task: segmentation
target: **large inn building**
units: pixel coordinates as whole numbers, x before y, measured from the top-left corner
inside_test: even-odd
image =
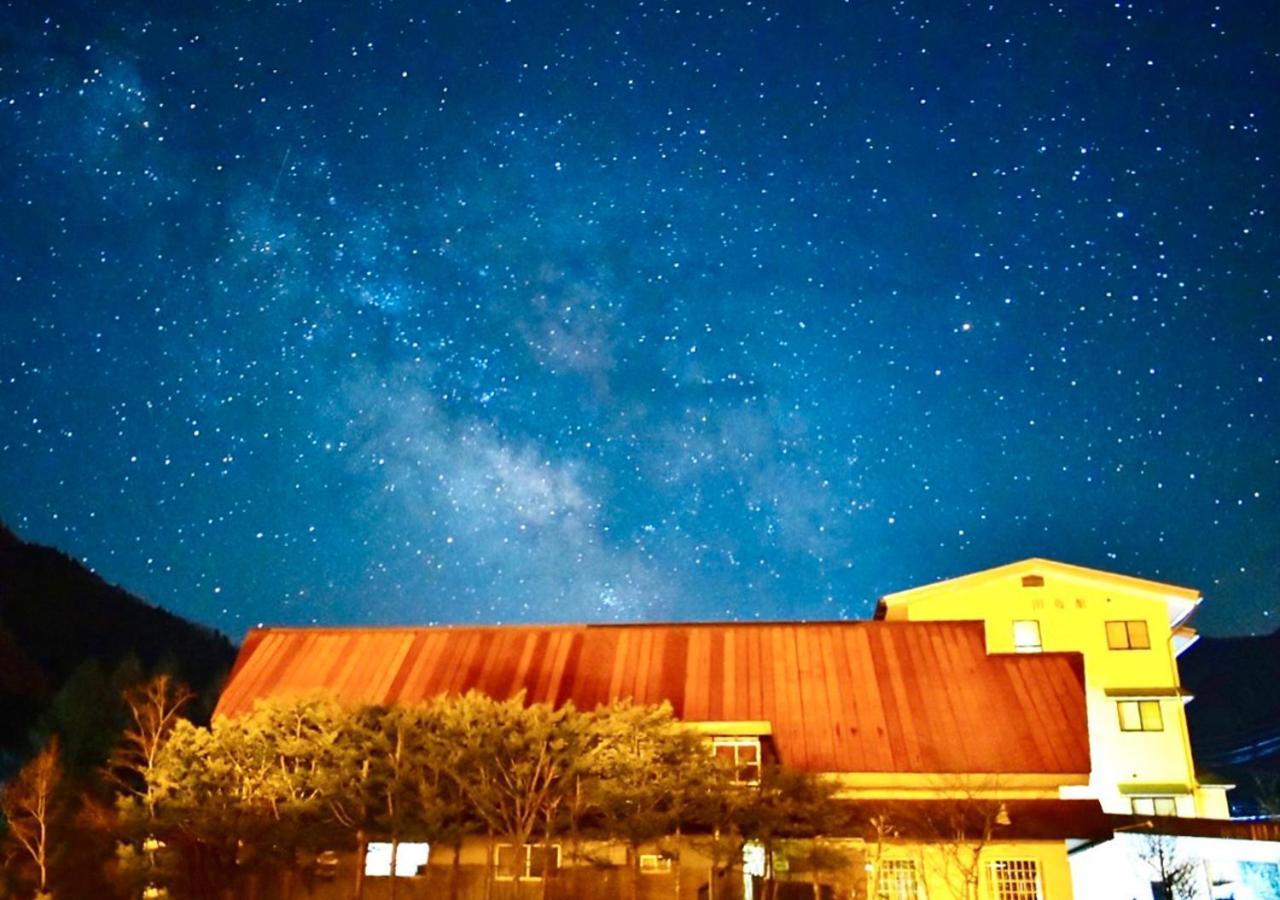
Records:
[[[1188,621],[1202,599],[1196,590],[1040,559],[1032,559],[883,597],[872,621],[414,628],[264,628],[250,632],[214,715],[235,716],[260,699],[325,692],[350,703],[403,704],[469,691],[587,709],[618,699],[670,704],[679,718],[705,734],[715,753],[732,756],[746,776],[768,760],[836,779],[848,800],[926,811],[962,800],[995,811],[982,830],[979,893],[994,900],[1159,897],[1149,852],[1158,835],[1196,867],[1195,884],[1205,898],[1264,898],[1273,868],[1280,883],[1280,826],[1228,821],[1227,785],[1210,782],[1197,771],[1188,736],[1177,659],[1197,638]],[[837,835],[832,842],[855,853],[877,900],[938,900],[966,894],[945,872],[946,835],[904,826],[891,835]],[[465,861],[483,865],[487,850],[477,843]],[[685,877],[689,898],[699,897],[698,878]],[[866,896],[845,884],[829,896]]]

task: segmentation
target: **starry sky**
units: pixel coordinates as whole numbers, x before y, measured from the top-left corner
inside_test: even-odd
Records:
[[[1035,555],[1189,585],[1206,593],[1197,624],[1214,634],[1270,632],[1280,619],[1279,216],[1280,14],[1275,3],[654,2],[88,2],[8,0],[0,13],[0,517],[27,539],[57,546],[144,597],[238,637],[251,625],[867,617],[881,594]]]

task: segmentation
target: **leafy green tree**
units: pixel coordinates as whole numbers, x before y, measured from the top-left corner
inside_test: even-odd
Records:
[[[573,792],[579,764],[587,748],[588,734],[584,717],[570,706],[555,710],[542,704],[525,707],[522,696],[499,702],[477,692],[473,692],[442,705],[442,732],[457,748],[446,766],[448,774],[475,815],[482,821],[489,838],[490,863],[495,837],[507,838],[515,848],[514,880],[518,885],[524,876],[523,853],[540,825],[545,839],[552,835],[557,814]],[[491,893],[492,869],[490,864],[485,894]]]
[[[848,822],[846,806],[836,800],[837,784],[814,775],[771,764],[762,770],[760,782],[748,795],[737,813],[737,827],[745,839],[759,843],[765,852],[765,875],[764,900],[772,900],[776,892],[777,862],[781,846],[789,845],[812,866],[817,863],[827,864],[832,857],[814,851],[812,841],[819,836],[835,832]]]
[[[754,786],[738,782],[733,767],[713,759],[713,764],[699,772],[699,777],[687,794],[686,816],[698,829],[697,836],[689,838],[692,844],[699,847],[710,860],[708,899],[717,900],[717,880],[733,863],[741,859],[746,840],[741,831],[741,825],[744,812],[752,801]],[[707,756],[711,758],[710,748],[706,748]]]
[[[285,898],[291,897],[300,865],[314,861],[316,854],[327,846],[332,837],[324,796],[333,787],[330,777],[347,712],[332,699],[316,696],[259,703],[250,713],[231,722],[216,722],[213,729],[226,739],[222,749],[242,764],[244,801],[270,828],[254,849],[264,864],[273,862],[282,868]]]
[[[186,857],[187,893],[201,895],[248,878],[251,873],[283,868],[286,894],[291,891],[300,856],[324,846],[327,835],[322,792],[342,714],[334,703],[319,698],[259,704],[250,714],[232,719],[218,719],[207,729],[177,719],[156,758],[148,786],[156,812],[156,832]]]
[[[331,764],[320,771],[322,782],[321,791],[329,819],[341,830],[349,834],[356,851],[356,864],[354,894],[358,900],[364,896],[365,862],[370,833],[377,827],[381,803],[378,784],[374,775],[372,752],[376,733],[381,726],[379,712],[374,706],[350,710],[342,719],[332,750]]]
[[[676,720],[669,705],[643,706],[625,702],[597,710],[591,718],[591,746],[584,760],[589,808],[597,817],[605,836],[626,843],[631,896],[638,894],[639,847],[675,834],[678,858],[680,833],[689,808],[690,791],[713,780],[715,763],[703,739]]]
[[[228,736],[179,718],[164,741],[148,777],[148,790],[152,795],[156,817],[152,825],[154,839],[163,840],[167,854],[176,857],[162,881],[182,897],[212,897],[236,885],[241,874],[239,846],[242,839],[250,841],[262,830],[257,817],[244,802],[238,768],[223,748]]]
[[[469,808],[458,781],[454,776],[460,754],[453,735],[449,733],[445,708],[451,701],[446,698],[438,698],[432,704],[413,708],[413,752],[415,763],[411,775],[414,824],[419,836],[433,845],[452,846],[453,864],[450,876],[450,896],[457,897],[461,847],[466,836],[479,830],[483,825]]]

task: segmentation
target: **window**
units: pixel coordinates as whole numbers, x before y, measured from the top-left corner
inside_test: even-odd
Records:
[[[1171,796],[1152,796],[1150,797],[1131,797],[1131,804],[1132,812],[1136,815],[1167,816],[1177,816],[1176,799]]]
[[[886,859],[880,861],[875,900],[920,900],[923,896],[923,888],[914,859]]]
[[[761,766],[761,747],[759,738],[725,737],[715,737],[712,742],[715,757],[734,771],[736,781],[745,784],[758,784],[760,780]]]
[[[1128,620],[1124,621],[1106,621],[1106,631],[1109,649],[1125,650],[1150,649],[1150,643],[1147,623],[1142,620]]]
[[[1141,731],[1155,732],[1164,730],[1159,700],[1131,700],[1129,701],[1118,701],[1117,705],[1120,725],[1121,730],[1130,732]]]
[[[429,856],[429,843],[401,842],[396,849],[395,857],[395,876],[400,877],[411,877],[417,875],[421,867],[427,865]],[[365,875],[372,877],[390,877],[392,873],[392,844],[388,842],[370,842],[366,848],[365,865]]]
[[[542,879],[548,872],[553,874],[560,866],[560,845],[526,844],[521,848],[508,844],[498,844],[495,849],[495,877],[499,880],[513,880],[518,874],[523,879]]]
[[[1014,620],[1013,625],[1013,631],[1015,651],[1020,653],[1041,652],[1042,646],[1040,627],[1038,620]]]
[[[644,853],[639,855],[639,867],[641,875],[652,874],[665,874],[670,872],[672,868],[672,861],[670,857],[655,853]]]
[[[1042,900],[1040,880],[1037,861],[1030,859],[1011,859],[1009,860],[991,860],[987,866],[987,900]]]

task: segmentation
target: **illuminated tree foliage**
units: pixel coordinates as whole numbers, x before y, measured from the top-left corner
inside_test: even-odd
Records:
[[[539,847],[570,838],[571,860],[592,863],[579,853],[583,839],[626,847],[625,895],[638,896],[640,848],[655,847],[672,861],[674,895],[681,891],[680,846],[689,838],[711,856],[713,882],[735,864],[747,839],[762,841],[771,862],[785,842],[817,836],[836,822],[828,786],[805,776],[766,766],[759,784],[745,785],[712,753],[705,740],[675,719],[670,707],[618,703],[588,712],[472,693],[408,706],[353,706],[314,696],[261,702],[246,714],[200,726],[181,716],[192,694],[163,674],[123,691],[128,723],[100,775],[115,793],[115,808],[85,800],[80,808],[96,812],[100,830],[118,849],[109,870],[120,896],[134,897],[163,889],[173,898],[258,897],[266,891],[288,899],[315,874],[320,854],[335,850],[356,851],[354,897],[364,896],[364,855],[371,840],[390,841],[393,871],[401,842],[415,841],[454,851],[449,894],[457,896],[462,843],[468,835],[483,835],[488,845],[485,894],[492,897],[498,863],[515,883],[537,874],[545,897],[558,873]],[[10,845],[24,861],[24,877],[46,890],[55,824],[54,800],[61,773],[55,741],[3,790]],[[394,877],[386,888],[394,899],[399,888]],[[497,857],[498,843],[513,848]]]

